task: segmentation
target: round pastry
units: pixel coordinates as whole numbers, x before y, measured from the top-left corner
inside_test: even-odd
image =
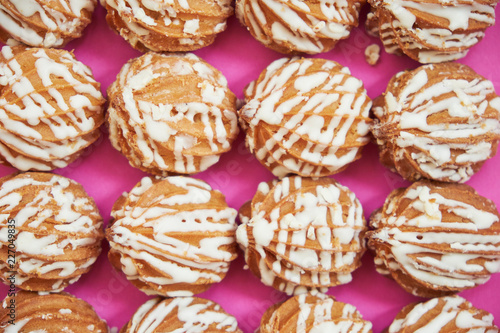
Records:
[[[446,297],[434,298],[422,303],[414,303],[405,307],[400,311],[391,325],[385,332],[390,333],[418,332],[439,333],[453,332],[458,333],[476,332],[499,333],[500,329],[492,323],[494,319],[492,315],[486,311],[475,308],[472,304],[463,298],[458,296],[444,296]]]
[[[282,53],[303,53],[314,54],[331,51],[339,40],[348,38],[352,28],[358,26],[358,21],[360,8],[365,4],[365,0],[352,0],[337,2],[333,5],[327,0],[312,1],[308,0],[291,2],[275,0],[236,0],[236,15],[240,21],[258,41],[269,48]]]
[[[104,121],[103,105],[105,101],[100,91],[100,84],[95,81],[89,68],[75,59],[72,53],[64,50],[29,48],[18,46],[14,47],[4,46],[0,53],[0,163],[23,171],[32,170],[46,171],[64,167],[80,156],[84,149],[98,139],[100,134],[99,127]]]
[[[145,177],[127,194],[122,195],[115,204],[111,213],[113,220],[105,235],[110,243],[109,260],[116,269],[124,272],[126,276],[134,285],[147,294],[157,294],[167,296],[189,296],[205,291],[214,283],[220,282],[225,276],[231,261],[237,257],[237,245],[235,240],[236,218],[237,212],[227,206],[224,196],[203,181],[181,176],[173,176],[162,179]]]
[[[175,332],[234,332],[241,333],[242,331],[238,328],[236,319],[224,311],[218,304],[206,299],[195,297],[177,297],[173,298],[155,298],[148,301],[139,307],[131,319],[120,331],[120,333],[136,333],[147,332],[152,333]]]
[[[233,14],[233,8],[230,0],[207,1],[197,0],[168,1],[128,0],[101,0],[101,4],[107,9],[106,19],[110,27],[118,33],[136,49],[143,52],[151,51],[160,52],[182,52],[195,50],[209,45],[213,43],[217,34],[225,30],[227,18]]]
[[[299,332],[303,333],[314,332],[331,332],[354,333],[372,333],[372,324],[368,321],[364,320],[361,315],[355,307],[351,305],[336,301],[334,297],[329,295],[321,294],[312,295],[308,294],[301,294],[293,297],[284,302],[271,306],[264,314],[261,320],[261,324],[258,332],[263,333],[282,333]]]
[[[484,36],[486,29],[495,23],[495,6],[499,0],[474,1],[452,0],[368,0],[372,7],[366,25],[370,34],[379,35],[387,53],[402,53],[421,63],[437,63],[451,61],[464,57],[470,48],[480,41]]]
[[[110,102],[107,117],[109,125],[109,135],[112,145],[126,156],[132,166],[153,174],[166,176],[170,173],[190,174],[203,171],[218,161],[221,154],[229,150],[238,133],[235,95],[228,89],[226,80],[220,72],[193,54],[184,54],[165,55],[148,53],[125,64],[114,83],[107,89]]]
[[[380,159],[382,163],[408,180],[415,181],[423,177],[446,182],[465,182],[482,166],[485,161],[495,155],[500,137],[500,99],[496,94],[492,83],[476,73],[470,67],[457,63],[423,65],[415,70],[400,72],[391,79],[385,93],[374,101],[373,112],[375,119],[372,130],[380,149]]]
[[[298,174],[305,177],[316,177],[329,175],[342,171],[350,163],[360,158],[362,147],[368,143],[369,125],[372,121],[368,118],[371,104],[361,81],[351,76],[348,69],[333,61],[314,58],[283,58],[272,63],[262,72],[257,80],[249,84],[245,91],[246,104],[239,110],[240,123],[246,134],[245,142],[247,147],[257,158],[266,167],[276,176],[282,177],[290,173]]]
[[[20,332],[24,333],[47,332],[90,333],[109,333],[107,323],[99,317],[92,306],[83,300],[75,297],[67,293],[49,293],[39,294],[34,292],[20,291],[5,298],[0,309],[0,331],[5,333],[10,332]]]
[[[469,186],[464,184],[444,183],[425,181],[419,181],[406,188],[394,190],[387,198],[383,207],[372,214],[370,225],[374,230],[367,233],[369,248],[374,251],[376,268],[379,273],[390,276],[407,291],[417,296],[426,297],[434,297],[448,295],[483,284],[489,279],[491,274],[500,271],[500,216],[493,202],[479,195]]]
[[[89,271],[101,251],[101,242],[104,237],[101,217],[94,201],[76,181],[54,174],[46,173],[29,172],[5,176],[0,180],[0,278],[5,283],[25,290],[40,291],[60,291],[68,285],[77,281],[81,275]]]
[[[81,37],[84,29],[91,21],[93,11],[97,1],[95,0],[61,0],[55,1],[33,0],[0,0],[0,41],[7,44],[12,44],[20,42],[30,46],[47,48],[56,47],[62,47],[71,40]]]
[[[324,292],[331,286],[348,283],[352,280],[351,273],[361,265],[361,258],[365,250],[364,235],[367,229],[361,205],[354,193],[331,178],[310,179],[293,176],[277,181],[260,183],[257,192],[251,202],[244,205],[240,211],[242,224],[237,229],[237,240],[244,251],[246,261],[250,270],[264,283],[288,294],[298,294],[310,291],[315,292],[319,291]]]

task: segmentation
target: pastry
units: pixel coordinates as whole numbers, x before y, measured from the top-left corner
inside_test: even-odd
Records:
[[[361,205],[354,193],[331,178],[310,179],[294,176],[286,177],[279,181],[265,182],[259,184],[257,192],[251,202],[244,205],[240,211],[242,224],[237,229],[237,240],[244,251],[248,267],[263,283],[290,295],[308,292],[325,292],[328,287],[347,283],[352,280],[351,273],[361,265],[361,258],[365,250],[364,235],[367,229]]]
[[[112,145],[127,157],[132,166],[153,174],[166,176],[170,174],[191,174],[203,171],[218,161],[221,154],[229,150],[238,133],[235,95],[228,89],[226,80],[220,72],[193,54],[183,54],[165,55],[148,53],[128,62],[119,73],[116,81],[108,88],[109,104],[107,119],[109,126],[109,135]]]
[[[447,182],[465,182],[480,169],[485,161],[495,155],[500,137],[500,99],[496,94],[492,83],[476,73],[468,66],[456,63],[423,65],[414,70],[400,72],[391,79],[384,94],[374,101],[373,112],[375,119],[372,130],[380,149],[380,159],[382,163],[408,180],[415,181],[422,177]]]
[[[349,37],[351,29],[358,26],[359,12],[361,7],[365,4],[365,0],[351,0],[333,3],[326,0],[312,1],[308,0],[304,1],[251,0],[236,0],[236,15],[242,25],[246,26],[253,37],[267,47],[281,53],[302,53],[315,54],[329,51],[334,48],[338,41]]]
[[[32,170],[48,171],[57,168],[63,168],[80,156],[85,148],[98,139],[100,134],[99,127],[104,121],[103,105],[105,101],[100,91],[100,84],[95,81],[89,68],[75,59],[73,54],[64,50],[4,46],[0,53],[0,163],[23,171]]]
[[[395,190],[388,196],[383,207],[372,214],[370,225],[374,230],[367,233],[369,248],[375,252],[375,264],[378,272],[391,277],[407,291],[417,296],[426,297],[435,297],[449,295],[485,283],[493,273],[500,271],[500,216],[493,202],[481,196],[468,185],[462,184],[431,182],[426,180],[416,182],[409,187]]]
[[[20,291],[14,294],[9,295],[5,298],[0,309],[0,332],[4,333],[13,332],[31,333],[42,332],[54,333],[56,332],[79,333],[109,333],[107,323],[99,317],[92,306],[83,300],[75,297],[67,293],[49,293],[39,294],[34,292]]]
[[[264,165],[276,176],[281,177],[291,173],[307,177],[316,177],[329,175],[342,171],[352,162],[360,158],[362,147],[368,143],[369,126],[372,121],[368,118],[371,104],[361,81],[351,76],[348,69],[333,61],[314,58],[283,58],[272,63],[260,74],[259,78],[248,85],[245,91],[245,105],[238,111],[241,126],[246,133],[245,142],[246,146],[257,158]]]
[[[495,7],[498,0],[475,1],[453,0],[367,0],[372,7],[371,12],[368,16],[366,26],[371,34],[379,36],[385,48],[388,53],[404,54],[421,63],[439,63],[459,59],[465,56],[470,48],[479,42],[484,36],[486,29],[495,23]]]
[[[214,283],[220,282],[225,276],[231,261],[237,257],[235,235],[236,226],[235,221],[237,211],[227,206],[224,196],[218,191],[212,190],[208,184],[200,180],[181,176],[172,176],[165,179],[145,177],[129,192],[121,196],[114,205],[111,214],[114,220],[105,233],[110,245],[109,260],[116,269],[124,272],[126,276],[134,285],[147,294],[157,294],[165,296],[189,296],[205,291]]]
[[[59,175],[48,173],[29,172],[5,176],[0,180],[0,279],[8,285],[14,283],[17,288],[34,291],[60,291],[68,285],[77,281],[81,275],[89,271],[101,251],[101,242],[104,237],[101,217],[94,201],[77,182]]]
[[[400,311],[391,325],[385,332],[390,333],[420,332],[437,333],[444,333],[449,332],[460,333],[475,332],[496,333],[500,332],[499,328],[493,323],[493,317],[490,313],[476,308],[469,302],[463,298],[458,296],[444,296],[446,297],[434,298],[422,303],[414,303],[405,307]]]
[[[226,29],[226,21],[233,13],[233,8],[230,0],[207,1],[197,0],[163,1],[133,0],[101,0],[101,4],[107,9],[106,20],[111,28],[118,33],[136,49],[143,52],[151,51],[160,52],[182,52],[195,50],[212,44],[218,34]]]
[[[97,0],[60,0],[56,1],[34,0],[0,0],[0,41],[10,45],[20,42],[33,47],[43,47],[47,48],[56,47],[63,47],[71,40],[81,37],[84,29],[91,21],[93,13]]]
[[[131,319],[120,331],[120,333],[136,333],[147,332],[152,333],[175,332],[234,332],[241,333],[242,331],[238,328],[236,320],[234,317],[226,313],[218,304],[206,299],[195,297],[175,297],[166,299],[158,298],[152,299],[140,306]]]
[[[372,333],[372,325],[369,321],[363,320],[361,315],[354,306],[344,303],[336,301],[334,297],[323,294],[302,294],[293,297],[284,302],[271,306],[263,315],[258,333],[288,333],[295,332],[299,333],[320,332],[364,333]]]

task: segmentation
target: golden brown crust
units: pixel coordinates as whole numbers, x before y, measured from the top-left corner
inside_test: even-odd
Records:
[[[456,63],[446,63],[422,66],[414,70],[400,72],[391,79],[384,94],[375,99],[372,109],[375,120],[372,130],[380,149],[380,159],[382,163],[408,180],[415,181],[421,178],[426,178],[450,182],[465,182],[480,169],[485,161],[495,155],[500,137],[500,114],[499,97],[495,92],[492,83],[476,73],[468,66]]]
[[[156,8],[152,8],[145,1],[141,0],[135,2],[119,0],[101,0],[102,5],[107,9],[106,19],[110,27],[118,33],[136,49],[142,52],[154,51],[159,52],[182,52],[193,51],[213,43],[217,34],[226,29],[226,21],[234,12],[231,1],[225,0],[212,1],[198,0],[182,0],[169,3],[156,3]]]
[[[291,298],[286,301],[270,307],[263,315],[258,333],[302,332],[306,333],[311,331],[332,332],[342,331],[346,333],[353,332],[372,333],[372,324],[368,321],[364,320],[359,312],[352,305],[336,301],[333,296],[321,294],[314,295],[308,294],[302,294]]]
[[[104,237],[101,217],[94,201],[85,191],[81,185],[72,180],[55,174],[29,172],[6,176],[0,179],[2,204],[0,212],[4,217],[0,222],[0,227],[10,235],[7,240],[0,243],[0,271],[3,282],[10,285],[13,281],[17,288],[35,291],[57,291],[78,280],[81,275],[89,271],[101,251],[101,242]]]
[[[38,332],[57,333],[61,332],[76,333],[88,332],[91,333],[109,333],[107,323],[99,317],[92,306],[83,300],[75,297],[67,293],[56,293],[40,295],[34,292],[20,291],[11,297],[8,297],[4,300],[0,309],[0,332],[13,332],[12,329],[16,332]],[[15,320],[10,316],[11,312],[9,307],[12,303],[15,307]]]
[[[232,142],[236,139],[238,132],[235,95],[228,89],[226,80],[220,72],[193,54],[160,55],[151,52],[130,61],[121,69],[116,81],[107,89],[110,102],[107,116],[110,132],[109,136],[113,146],[127,157],[131,165],[149,173],[165,176],[172,174],[191,174],[203,171],[218,161],[221,154],[230,150]]]
[[[122,196],[113,208],[112,215],[114,222],[107,228],[106,237],[110,243],[109,260],[116,269],[124,272],[129,280],[141,290],[149,294],[157,294],[167,296],[187,296],[203,292],[213,284],[222,280],[225,276],[231,261],[237,257],[237,247],[234,234],[236,227],[235,223],[236,211],[228,207],[222,194],[211,189],[205,182],[186,177],[177,176],[162,179],[145,177],[126,196]]]
[[[351,282],[351,272],[361,265],[361,258],[365,250],[364,235],[367,228],[360,203],[351,191],[330,178],[311,179],[295,176],[283,178],[280,182],[261,183],[252,201],[250,220],[242,219],[243,224],[238,227],[237,236],[238,242],[245,252],[245,258],[250,270],[264,283],[288,294],[297,294],[312,290],[325,291],[328,287]]]
[[[492,273],[497,272],[500,259],[500,216],[493,202],[479,195],[469,186],[462,184],[442,183],[427,181],[419,181],[407,188],[393,191],[386,200],[383,207],[373,213],[369,223],[374,230],[367,233],[369,248],[374,251],[376,268],[379,273],[390,276],[407,291],[415,295],[425,297],[435,297],[452,294],[486,282]]]

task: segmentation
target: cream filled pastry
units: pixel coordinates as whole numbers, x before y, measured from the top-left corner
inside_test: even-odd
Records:
[[[329,287],[347,283],[353,279],[351,273],[361,265],[361,258],[365,251],[364,235],[367,229],[361,205],[354,193],[331,178],[323,178],[315,179],[292,176],[266,183],[260,183],[257,192],[251,202],[246,203],[240,210],[240,218],[242,222],[236,233],[238,243],[243,249],[248,267],[264,284],[289,294],[299,294],[307,292],[325,292]]]
[[[228,89],[225,77],[217,70],[194,54],[182,54],[164,55],[153,53],[148,53],[140,57],[133,59],[123,66],[115,82],[107,89],[110,102],[107,117],[109,128],[109,137],[113,146],[128,158],[130,165],[155,175],[182,174],[191,174],[203,171],[218,161],[221,154],[230,150],[232,142],[237,138],[238,130],[235,95]]]
[[[189,296],[205,291],[213,284],[221,281],[225,276],[231,261],[237,257],[237,247],[235,237],[236,226],[235,221],[237,211],[227,206],[224,196],[218,191],[212,190],[208,184],[200,180],[181,176],[172,176],[165,179],[145,177],[129,192],[121,196],[114,205],[111,213],[113,220],[107,231],[106,236],[110,244],[109,260],[117,270],[121,270],[132,283],[145,293],[167,296]]]
[[[36,291],[58,291],[77,281],[81,275],[89,271],[101,251],[101,242],[104,237],[101,217],[93,199],[89,197],[81,185],[70,179],[51,173],[28,172],[6,176],[0,179],[0,277],[5,284],[14,284],[20,289]]]
[[[246,133],[245,144],[258,160],[276,176],[281,177],[291,173],[307,177],[316,177],[330,175],[342,171],[351,163],[360,158],[362,149],[368,142],[369,127],[371,120],[368,116],[372,104],[360,80],[350,75],[349,70],[336,62],[315,58],[283,58],[273,62],[261,73],[258,79],[250,83],[245,90],[245,105],[238,111],[241,126]]]
[[[374,230],[367,233],[369,248],[374,251],[377,272],[391,277],[407,291],[417,296],[434,297],[451,294],[486,283],[492,274],[500,271],[500,216],[493,202],[481,196],[469,186],[464,184],[443,183],[427,181],[418,181],[409,187],[395,190],[387,197],[383,207],[372,214],[370,225]]]

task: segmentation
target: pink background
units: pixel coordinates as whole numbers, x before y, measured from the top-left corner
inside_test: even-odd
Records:
[[[99,141],[84,152],[83,156],[68,167],[55,172],[80,182],[95,200],[106,223],[113,203],[122,192],[130,190],[145,174],[131,167],[125,158],[111,147],[106,129],[102,128],[103,135]],[[258,76],[269,63],[283,56],[266,48],[252,38],[233,16],[226,30],[218,36],[214,44],[195,53],[220,70],[227,78],[232,91],[241,99],[244,86]],[[121,327],[148,297],[129,283],[122,274],[114,271],[106,258],[109,244],[105,243],[101,255],[91,271],[65,290],[91,303],[99,315],[107,321],[110,327]],[[331,288],[328,293],[340,300],[355,305],[364,317],[374,323],[374,332],[380,332],[391,323],[397,312],[404,306],[419,299],[407,293],[394,282],[376,273],[371,253],[367,253],[363,259],[363,266],[355,272],[351,284]],[[246,332],[252,332],[258,327],[262,313],[273,304],[286,299],[285,295],[265,286],[248,271],[243,270],[244,261],[241,255],[232,265],[225,279],[200,296],[216,301],[237,318],[240,327]],[[105,21],[103,7],[97,7],[92,24],[86,29],[84,37],[69,44],[65,49],[72,50],[78,59],[92,68],[96,80],[101,82],[103,93],[114,80],[121,67],[127,60],[140,55],[121,38],[109,29]],[[219,163],[202,173],[196,175],[224,193],[230,206],[237,209],[253,196],[259,182],[270,180],[273,176],[245,149],[241,133],[231,152],[224,155]],[[361,23],[348,40],[340,42],[334,50],[318,56],[337,61],[350,68],[353,75],[363,80],[369,96],[374,99],[383,91],[391,76],[404,69],[417,67],[418,63],[407,58],[390,55],[382,51],[380,63],[372,67],[364,61],[364,48],[373,43],[381,44],[378,39],[367,36]],[[363,205],[366,217],[383,203],[390,190],[407,185],[399,176],[388,171],[378,162],[378,152],[375,145],[370,144],[365,148],[362,158],[341,173],[334,176],[340,183],[349,187],[358,197]],[[500,24],[489,29],[483,41],[474,47],[461,62],[467,64],[494,83],[496,89],[500,94]],[[476,306],[492,313],[500,325],[500,274],[496,274],[486,284],[460,294]],[[468,183],[482,195],[491,199],[500,205],[500,182],[497,178],[500,154],[487,163]],[[0,177],[16,170],[0,166]],[[0,296],[6,295],[7,289],[3,284],[0,288]],[[360,21],[365,21],[366,7]]]

